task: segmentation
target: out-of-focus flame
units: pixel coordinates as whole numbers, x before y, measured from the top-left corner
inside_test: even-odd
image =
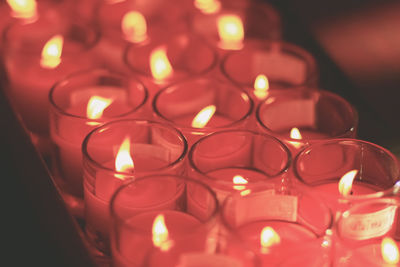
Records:
[[[154,246],[160,248],[160,250],[165,251],[170,250],[168,249],[172,246],[172,242],[173,241],[169,240],[169,235],[168,230],[165,224],[164,214],[158,214],[154,220],[152,230],[152,239]]]
[[[134,169],[134,163],[132,158],[130,154],[130,138],[126,137],[123,141],[117,153],[115,160],[115,170],[119,172],[125,172]],[[118,175],[115,177],[123,179],[124,177],[120,175]]]
[[[199,9],[202,13],[207,14],[213,14],[219,12],[221,8],[221,2],[218,0],[195,0],[195,7]]]
[[[291,129],[290,134],[290,138],[292,139],[301,140],[302,138],[302,136],[298,128],[295,127]],[[299,142],[293,141],[289,141],[291,145],[292,144],[295,148],[299,148],[303,145]]]
[[[278,234],[272,227],[267,226],[263,228],[260,235],[260,239],[261,251],[263,253],[268,253],[270,248],[275,245],[279,244],[281,242],[280,237]]]
[[[258,99],[262,100],[266,98],[268,89],[269,89],[269,82],[266,76],[262,74],[259,74],[256,78],[254,84],[254,94]]]
[[[98,119],[102,117],[104,111],[113,101],[113,99],[105,98],[104,98],[100,96],[93,96],[89,99],[87,107],[87,117],[90,119]]]
[[[12,16],[16,18],[23,19],[27,19],[31,20],[32,19],[36,19],[37,15],[37,4],[35,0],[7,0],[8,5],[9,5],[12,10]]]
[[[42,50],[40,65],[44,68],[53,69],[57,67],[61,62],[61,56],[63,47],[64,39],[62,35],[56,35],[50,39],[44,46]]]
[[[171,76],[173,72],[172,66],[171,65],[168,59],[166,51],[166,48],[162,46],[163,47],[158,47],[153,50],[150,56],[150,67],[153,78],[159,81],[163,80]]]
[[[193,128],[204,128],[210,120],[216,111],[216,106],[214,105],[209,105],[204,108],[196,115],[191,124]]]
[[[381,246],[381,251],[382,257],[385,262],[386,263],[391,264],[395,264],[399,263],[400,258],[399,257],[399,249],[396,243],[393,239],[389,237],[385,237],[382,241]]]
[[[248,184],[248,182],[243,176],[239,175],[235,175],[233,178],[233,184],[234,184],[233,188],[236,190],[240,191],[246,188],[246,186],[244,185]]]
[[[130,11],[125,14],[122,20],[121,27],[126,40],[133,43],[139,43],[145,41],[147,38],[147,26],[145,17],[139,12],[135,11]]]
[[[343,175],[338,184],[338,189],[341,195],[346,196],[350,195],[352,190],[352,185],[355,178],[358,172],[358,170],[352,170]]]
[[[217,24],[218,28],[218,32],[220,39],[219,45],[222,49],[231,50],[238,50],[243,47],[244,31],[243,25],[242,21],[240,17],[236,15],[222,15],[218,17]]]

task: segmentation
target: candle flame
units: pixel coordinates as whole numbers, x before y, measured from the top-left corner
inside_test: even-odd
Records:
[[[219,12],[221,8],[221,2],[218,0],[195,0],[195,7],[199,9],[202,13],[207,14],[213,14]]]
[[[152,76],[157,80],[163,80],[171,76],[173,72],[173,70],[166,53],[166,48],[164,47],[157,47],[157,48],[153,50],[150,56],[150,65]]]
[[[236,190],[240,191],[246,188],[246,186],[244,185],[248,184],[248,182],[244,177],[240,175],[237,175],[233,177],[233,181],[234,185],[233,188]]]
[[[220,43],[219,45],[222,49],[233,50],[240,50],[243,46],[244,32],[243,25],[242,21],[240,17],[236,15],[220,15],[217,22],[218,27],[218,31],[220,39]]]
[[[44,46],[42,52],[42,54],[40,64],[43,68],[53,69],[57,67],[61,62],[61,56],[63,47],[64,39],[62,35],[56,35],[50,39]]]
[[[169,239],[169,235],[168,230],[165,224],[164,214],[158,214],[154,220],[152,230],[152,239],[154,246],[160,248],[160,250],[165,251],[169,250],[169,249],[172,245],[171,239],[170,241]]]
[[[193,128],[204,128],[210,120],[216,111],[216,106],[214,105],[209,105],[204,108],[196,115],[191,124]]]
[[[105,98],[98,96],[93,96],[89,99],[87,107],[87,117],[90,119],[98,119],[102,117],[104,111],[113,101],[113,99]]]
[[[358,170],[352,170],[343,175],[338,184],[338,189],[341,195],[346,196],[347,196],[351,193],[352,187],[353,182],[358,172]]]
[[[292,127],[290,134],[290,138],[300,140],[302,139],[302,136],[298,128],[294,127],[293,129]]]
[[[12,16],[16,18],[23,19],[35,19],[37,16],[37,4],[35,0],[7,0],[8,5],[9,5],[12,10]]]
[[[145,17],[139,12],[135,11],[130,11],[125,14],[122,20],[121,26],[126,40],[133,43],[139,43],[145,41],[147,38],[147,26]]]
[[[269,82],[266,76],[262,74],[259,74],[256,78],[254,84],[254,94],[258,99],[262,100],[266,98],[268,89],[269,89]]]
[[[389,237],[385,237],[382,241],[381,246],[381,251],[382,257],[385,262],[389,264],[395,264],[399,263],[399,249],[395,242],[392,238]]]
[[[272,227],[267,226],[263,228],[260,235],[260,239],[261,249],[262,253],[267,253],[269,252],[269,248],[280,243],[281,242],[280,237],[278,234]]]
[[[134,169],[134,163],[132,158],[130,154],[130,141],[129,137],[126,137],[122,143],[117,153],[117,155],[115,159],[115,170],[119,172],[126,172],[126,171]],[[118,175],[115,177],[123,179],[122,175]]]

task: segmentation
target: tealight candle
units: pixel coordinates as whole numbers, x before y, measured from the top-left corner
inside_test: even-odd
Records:
[[[298,154],[294,163],[294,170],[297,178],[313,192],[320,195],[331,209],[335,212],[342,212],[347,205],[370,199],[378,198],[393,192],[399,175],[399,169],[395,156],[385,149],[377,145],[368,142],[352,139],[336,139],[334,140],[321,141],[311,145]]]
[[[182,174],[184,170],[184,163],[183,159],[187,150],[187,144],[182,134],[170,126],[153,122],[138,120],[119,120],[102,125],[91,132],[85,139],[82,146],[84,173],[84,189],[86,232],[93,245],[105,254],[109,253],[108,243],[109,231],[109,212],[108,208],[111,196],[116,189],[126,181],[148,174],[160,174],[164,173],[175,174]],[[153,185],[160,193],[144,197],[141,201],[160,201],[161,207],[170,207],[174,202],[171,195],[175,195],[176,190],[174,184]],[[167,141],[175,146],[164,146],[160,140],[164,138],[169,140]],[[152,134],[157,131],[157,135]]]
[[[228,83],[221,82],[215,79],[198,77],[174,84],[163,89],[156,95],[153,101],[153,107],[156,120],[172,123],[176,127],[181,130],[187,139],[190,146],[202,136],[218,131],[226,129],[244,129],[248,124],[248,119],[253,107],[253,103],[247,94],[243,91]]]
[[[49,96],[51,106],[50,113],[50,119],[51,137],[56,146],[55,156],[56,172],[61,176],[64,186],[60,186],[67,192],[78,198],[83,198],[83,191],[82,176],[83,178],[81,148],[83,140],[90,131],[104,123],[111,120],[126,118],[135,118],[144,117],[143,108],[147,98],[147,90],[141,83],[132,77],[128,77],[103,69],[94,69],[86,71],[78,72],[59,82],[51,89]]]
[[[356,110],[346,100],[335,94],[321,90],[294,90],[277,90],[269,92],[267,97],[259,105],[256,112],[257,126],[259,131],[268,133],[283,141],[290,149],[294,156],[306,145],[324,139],[328,139],[346,137],[355,137],[358,123],[358,118]]]
[[[74,71],[94,66],[95,61],[90,52],[97,41],[98,34],[85,25],[79,25],[67,22],[60,17],[56,17],[57,23],[50,17],[40,18],[32,23],[15,23],[5,31],[5,50],[4,57],[6,70],[9,81],[8,95],[16,111],[21,117],[27,129],[37,136],[39,136],[39,140],[46,142],[49,132],[49,121],[48,117],[49,107],[48,94],[52,85]],[[44,147],[45,152],[49,149]]]

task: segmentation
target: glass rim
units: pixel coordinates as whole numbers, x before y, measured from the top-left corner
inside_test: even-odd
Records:
[[[250,96],[246,91],[239,87],[234,84],[229,83],[230,89],[229,90],[237,91],[241,95],[245,95],[248,101],[249,105],[246,113],[240,118],[228,124],[219,126],[206,126],[202,128],[196,128],[184,125],[176,124],[176,128],[177,127],[183,131],[208,132],[209,130],[214,128],[220,130],[227,129],[231,127],[241,123],[251,116],[254,108],[254,103]],[[165,117],[159,110],[157,106],[157,102],[160,97],[164,92],[173,91],[178,90],[174,87],[182,86],[181,85],[187,82],[193,82],[201,80],[207,80],[205,81],[216,82],[221,84],[225,83],[218,80],[218,79],[197,75],[174,83],[173,83],[163,88],[157,92],[153,98],[151,105],[152,105],[153,113],[159,118],[171,124],[175,124],[175,122],[169,118]]]
[[[345,99],[339,95],[326,90],[310,89],[303,88],[303,90],[290,89],[280,90],[275,90],[269,93],[266,99],[259,103],[256,109],[255,115],[257,124],[268,133],[274,135],[279,135],[279,139],[283,140],[286,142],[294,142],[301,143],[302,140],[290,138],[276,132],[265,125],[260,116],[261,108],[264,107],[267,100],[280,94],[285,94],[290,96],[290,92],[296,92],[303,93],[303,92],[321,95],[324,95],[339,101],[350,110],[353,116],[352,125],[348,127],[338,135],[332,136],[327,139],[322,138],[318,139],[307,139],[302,141],[306,143],[311,140],[312,141],[316,140],[320,141],[341,138],[345,138],[351,133],[356,131],[359,122],[359,118],[358,113],[355,107],[349,102]]]
[[[298,153],[294,159],[293,164],[293,169],[294,175],[299,182],[304,185],[313,187],[313,183],[308,183],[304,180],[300,174],[297,166],[302,156],[306,154],[309,150],[315,147],[334,144],[341,145],[342,142],[346,143],[350,142],[357,145],[362,144],[384,152],[391,160],[396,172],[395,177],[393,177],[393,184],[390,188],[383,190],[378,191],[374,193],[360,195],[356,195],[340,196],[339,199],[342,199],[352,201],[372,199],[379,198],[386,196],[392,195],[396,190],[396,184],[400,189],[400,175],[399,168],[396,157],[387,149],[371,142],[357,139],[349,138],[336,138],[323,141],[316,142],[305,147]],[[333,180],[337,182],[337,179]]]
[[[307,86],[313,81],[314,77],[318,80],[319,72],[317,67],[317,63],[315,59],[312,54],[303,48],[293,43],[286,42],[281,40],[268,40],[248,39],[244,41],[244,48],[240,50],[235,50],[227,52],[222,58],[220,65],[220,69],[223,75],[230,81],[240,86],[253,87],[253,84],[241,83],[235,79],[232,75],[230,75],[226,68],[227,62],[230,58],[238,54],[243,53],[251,48],[251,53],[254,53],[256,51],[268,51],[276,45],[279,45],[280,49],[279,51],[283,51],[287,54],[294,54],[298,57],[304,59],[306,63],[306,65],[311,70],[307,74],[304,82],[300,84],[291,86],[292,87],[302,87]],[[268,50],[264,50],[267,48]]]
[[[85,120],[85,121],[103,123],[108,120],[118,118],[122,118],[135,112],[145,105],[149,97],[148,89],[140,80],[135,77],[125,75],[121,73],[117,72],[104,68],[92,68],[75,72],[68,75],[63,79],[57,82],[51,87],[49,92],[48,97],[50,104],[50,110],[61,115],[76,119]],[[55,91],[64,86],[72,79],[83,76],[88,74],[92,74],[98,76],[102,75],[107,76],[111,76],[119,78],[127,81],[131,80],[143,87],[143,100],[135,107],[126,112],[115,115],[107,118],[103,117],[98,119],[91,119],[81,115],[73,114],[66,112],[64,108],[60,107],[56,102],[54,98]]]
[[[113,194],[111,198],[109,207],[110,215],[111,219],[123,224],[123,225],[129,229],[138,230],[138,228],[132,226],[126,222],[127,220],[120,217],[118,213],[115,211],[115,207],[118,196],[124,189],[133,184],[137,182],[150,180],[167,178],[171,178],[182,181],[186,186],[187,182],[200,186],[208,192],[212,196],[214,204],[214,210],[207,218],[207,219],[194,229],[196,230],[207,224],[217,217],[219,211],[220,205],[217,199],[216,193],[206,184],[200,181],[184,176],[180,175],[166,174],[157,174],[156,176],[152,175],[140,176],[135,179],[128,182],[119,187]]]
[[[167,48],[171,47],[171,43],[177,38],[181,36],[187,36],[191,39],[198,40],[203,46],[208,48],[211,53],[213,58],[211,63],[209,65],[199,72],[194,73],[190,72],[186,72],[184,76],[187,78],[194,75],[203,75],[209,72],[216,67],[219,60],[218,54],[214,47],[209,44],[202,38],[192,33],[186,31],[182,33],[172,35],[172,38],[165,42],[161,40],[157,39],[156,43],[151,42],[140,44],[129,43],[126,47],[123,52],[123,61],[132,73],[137,73],[149,79],[154,80],[152,74],[142,69],[136,68],[132,65],[129,59],[129,55],[131,50],[135,48],[146,46],[154,47],[155,48],[160,45],[164,44]],[[175,79],[173,74],[171,77],[164,80],[160,81],[161,84],[169,83]],[[181,78],[177,80],[182,80]]]
[[[167,170],[172,168],[180,162],[184,162],[188,149],[188,145],[186,139],[182,133],[177,129],[169,125],[154,121],[147,120],[129,119],[122,119],[120,120],[114,120],[103,124],[98,127],[94,128],[84,139],[82,143],[81,149],[83,158],[83,161],[88,161],[90,165],[94,166],[97,169],[104,171],[113,175],[117,174],[122,176],[129,177],[136,177],[136,173],[123,172],[117,171],[114,169],[106,167],[94,159],[93,159],[88,150],[88,144],[93,135],[98,134],[102,130],[111,125],[127,122],[135,123],[143,125],[157,125],[174,132],[177,136],[182,142],[183,149],[180,155],[172,162],[166,165],[156,169],[142,172],[139,173],[138,176],[150,175],[155,172]]]
[[[251,189],[251,194],[242,196],[241,192],[236,192],[227,196],[221,205],[220,210],[220,215],[222,224],[226,227],[232,232],[238,228],[231,225],[233,224],[228,222],[225,211],[228,206],[230,201],[237,197],[244,199],[251,195],[254,191],[259,192],[260,190],[271,189],[275,189],[278,184],[270,183],[265,183],[261,186],[257,185],[250,185],[245,189]],[[316,200],[318,200],[317,203],[325,208],[329,216],[329,220],[323,232],[319,234],[314,231],[308,226],[304,225],[300,222],[296,221],[289,221],[282,219],[268,219],[268,221],[286,222],[298,225],[305,228],[311,232],[318,238],[324,236],[326,230],[331,229],[334,225],[335,221],[333,212],[324,202],[320,200],[318,196],[312,194],[306,190],[298,187],[294,187],[295,191],[303,193],[307,195]],[[290,194],[282,194],[285,195],[292,195]]]
[[[281,141],[277,138],[273,136],[263,133],[256,132],[248,130],[240,130],[234,129],[232,130],[227,130],[215,132],[201,138],[194,143],[191,147],[188,153],[188,157],[189,165],[195,171],[200,174],[209,181],[213,182],[217,185],[220,184],[225,185],[226,183],[222,181],[217,180],[198,168],[197,164],[195,164],[194,159],[194,152],[196,148],[200,145],[203,140],[207,140],[214,137],[216,135],[231,133],[243,133],[250,134],[253,136],[262,136],[269,139],[273,141],[281,147],[287,156],[287,159],[285,164],[277,174],[273,176],[269,176],[264,173],[267,177],[272,179],[281,175],[288,171],[292,163],[292,155],[288,147]],[[255,182],[255,184],[259,184],[263,182]],[[244,166],[239,166],[242,167]]]

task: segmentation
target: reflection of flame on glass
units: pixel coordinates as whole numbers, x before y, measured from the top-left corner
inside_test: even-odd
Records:
[[[248,184],[248,182],[244,177],[240,175],[237,175],[233,177],[233,182],[234,186],[233,187],[234,189],[239,191],[244,189],[247,187],[244,185]]]
[[[219,12],[221,8],[221,2],[218,0],[195,0],[195,5],[202,13],[207,14],[213,14]]]
[[[98,96],[93,96],[89,99],[87,107],[87,117],[90,119],[98,119],[102,117],[104,111],[113,101],[113,99],[105,98]]]
[[[8,5],[9,5],[12,10],[12,16],[16,18],[33,20],[36,19],[37,15],[37,4],[35,0],[7,0]]]
[[[393,239],[389,237],[385,237],[382,241],[381,246],[381,251],[382,257],[385,262],[386,263],[391,264],[395,264],[399,263],[399,249],[396,243]]]
[[[115,170],[119,172],[126,172],[134,169],[134,163],[132,158],[130,154],[130,138],[126,137],[122,143],[117,153],[115,160]],[[116,174],[115,176],[120,179],[124,179],[124,177],[125,176]]]
[[[267,226],[262,229],[260,236],[261,252],[265,254],[268,253],[269,253],[269,249],[273,246],[277,245],[281,242],[280,237],[278,234],[272,227]]]
[[[160,248],[160,250],[165,251],[169,250],[171,247],[173,243],[170,239],[169,241],[169,235],[168,230],[165,224],[164,215],[160,214],[159,213],[154,220],[152,230],[152,239],[154,246]]]
[[[352,170],[343,175],[338,184],[338,189],[341,195],[346,196],[350,195],[352,190],[352,185],[355,178],[358,172],[358,170]]]
[[[41,58],[40,65],[44,68],[52,69],[57,67],[61,62],[61,57],[63,46],[64,39],[62,35],[56,35],[50,39],[44,46],[42,52]]]
[[[233,50],[240,50],[243,46],[244,32],[243,25],[242,21],[240,17],[236,15],[220,15],[217,22],[218,28],[218,32],[220,39],[219,45],[222,49]]]
[[[262,100],[266,98],[269,87],[269,83],[267,78],[265,75],[261,74],[259,74],[256,78],[254,84],[254,95],[260,100]]]
[[[152,52],[150,56],[150,67],[152,75],[155,79],[160,81],[165,79],[171,76],[173,72],[173,70],[171,65],[168,59],[165,47],[156,47]]]
[[[122,20],[121,26],[126,40],[133,43],[139,43],[145,41],[147,38],[147,26],[145,18],[140,12],[134,11],[130,11],[125,14]]]
[[[290,134],[290,138],[292,139],[301,140],[302,138],[302,136],[298,128],[295,127],[291,129]],[[299,148],[303,145],[300,142],[292,141],[289,142],[296,148]]]
[[[216,106],[214,105],[209,105],[201,110],[195,117],[192,122],[192,124],[191,124],[193,128],[204,128],[210,120],[216,111]]]

